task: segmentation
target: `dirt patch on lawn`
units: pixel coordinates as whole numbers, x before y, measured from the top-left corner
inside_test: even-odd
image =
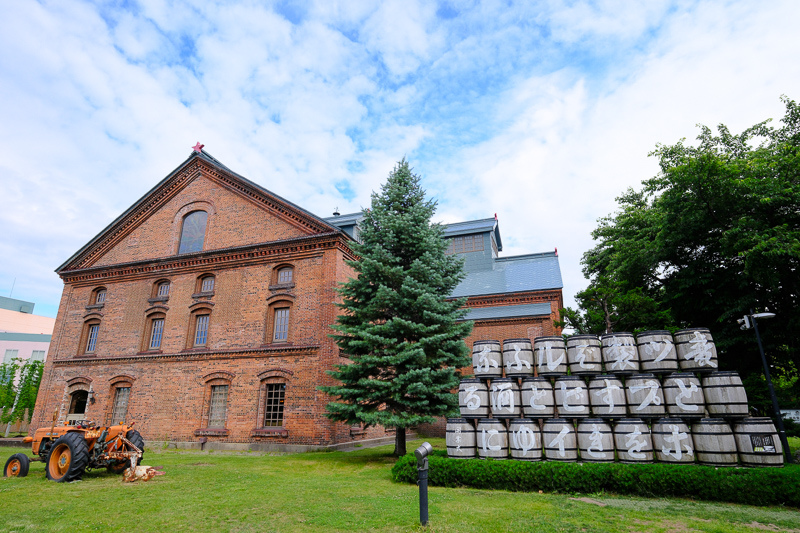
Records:
[[[638,525],[629,527],[630,533],[647,533],[651,531],[656,527],[663,527],[665,533],[684,533],[699,532],[700,530],[691,527],[684,523],[675,521],[645,521],[637,519],[631,520]]]

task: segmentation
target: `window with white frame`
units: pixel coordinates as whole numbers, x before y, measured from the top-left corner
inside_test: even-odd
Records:
[[[278,270],[277,277],[277,284],[285,284],[293,282],[293,268],[289,267],[283,267]]]
[[[156,296],[159,297],[165,297],[169,295],[170,287],[170,283],[168,282],[162,282],[158,284]]]
[[[263,427],[278,427],[283,426],[285,395],[286,383],[267,383],[265,391],[264,418],[263,423]]]
[[[126,418],[130,394],[131,386],[120,386],[115,388],[113,408],[112,409],[111,424],[118,424],[124,422]]]
[[[206,314],[200,314],[196,316],[195,327],[194,346],[205,346],[207,343],[208,331],[210,315]]]
[[[9,364],[13,361],[12,360],[18,357],[18,350],[16,349],[6,349],[4,355],[3,364]]]
[[[227,402],[229,385],[213,385],[211,388],[211,395],[209,409],[209,418],[208,427],[213,428],[224,428],[226,423],[227,411]]]
[[[161,348],[164,325],[164,318],[153,318],[151,322],[151,330],[150,339],[148,347],[149,350],[157,350]]]
[[[106,299],[107,291],[104,289],[100,289],[95,292],[95,295],[94,304],[104,304],[104,303]]]
[[[288,330],[290,309],[288,307],[284,308],[276,308],[274,312],[274,331],[273,340],[279,342],[284,342],[288,340]]]
[[[33,350],[32,353],[30,360],[33,361],[43,361],[46,353],[45,350]]]
[[[86,348],[84,353],[94,353],[96,348],[99,330],[99,323],[97,324],[90,324],[88,327]]]

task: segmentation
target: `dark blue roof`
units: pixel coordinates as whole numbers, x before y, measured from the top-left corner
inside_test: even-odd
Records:
[[[329,224],[338,227],[353,225],[357,223],[363,216],[363,212],[357,212],[348,214],[323,218],[324,221]]]
[[[558,258],[554,252],[541,253],[508,257],[495,259],[492,269],[467,272],[466,278],[456,287],[451,296],[458,297],[509,293],[562,288],[563,286]]]
[[[444,237],[448,238],[462,235],[466,235],[489,232],[495,232],[495,242],[497,243],[498,251],[502,251],[502,241],[500,235],[498,223],[495,218],[490,218],[442,225]],[[323,218],[326,223],[341,228],[355,225],[363,216],[363,212],[357,212],[348,214]]]
[[[549,303],[542,303],[482,308],[471,308],[466,316],[463,320],[480,320],[527,317],[547,315],[551,315],[551,304]]]

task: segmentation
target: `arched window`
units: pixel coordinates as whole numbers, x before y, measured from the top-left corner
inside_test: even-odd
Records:
[[[278,270],[277,276],[277,280],[278,284],[282,284],[291,283],[293,280],[293,269],[290,267],[285,267]]]
[[[267,332],[265,342],[270,343],[285,343],[290,341],[291,337],[292,314],[293,298],[289,295],[276,295],[273,300],[269,302],[267,312]]]
[[[205,233],[208,215],[206,211],[193,211],[184,217],[183,222],[178,253],[180,254],[203,251]]]
[[[210,319],[212,312],[213,303],[209,302],[199,302],[190,306],[191,312],[187,337],[187,349],[198,348],[205,348],[209,346]]]
[[[291,288],[294,284],[294,269],[292,265],[280,265],[274,268],[272,276],[271,283],[276,288]]]
[[[77,390],[71,394],[69,411],[67,415],[67,424],[71,425],[78,421],[85,419],[85,413],[89,394],[87,390]]]
[[[206,274],[199,277],[198,280],[195,292],[204,294],[213,293],[215,286],[215,276],[210,274]]]
[[[93,291],[92,296],[90,301],[90,305],[103,305],[106,300],[107,292],[105,287],[98,287]]]
[[[162,279],[155,282],[152,287],[150,300],[147,300],[151,303],[168,302],[171,288],[171,282],[166,279]]]
[[[289,370],[278,368],[271,368],[259,374],[260,383],[259,390],[256,427],[251,432],[251,436],[264,437],[272,437],[277,436],[284,437],[288,436],[285,421],[286,412],[285,407],[288,383],[293,373]]]
[[[228,434],[227,428],[226,430],[228,410],[228,399],[231,386],[231,382],[234,376],[231,372],[219,371],[208,375],[203,378],[206,389],[204,395],[204,401],[202,420],[200,429],[195,430],[195,435],[224,436]]]
[[[145,333],[143,340],[142,351],[161,351],[163,342],[165,319],[166,315],[164,311],[165,307],[159,307],[157,306],[148,311]]]
[[[79,348],[78,355],[92,355],[96,353],[99,337],[99,330],[101,322],[99,313],[92,313],[86,317],[79,343]]]
[[[132,386],[134,379],[132,376],[120,375],[111,379],[109,399],[110,403],[106,421],[106,425],[113,425],[122,423],[127,420]]]

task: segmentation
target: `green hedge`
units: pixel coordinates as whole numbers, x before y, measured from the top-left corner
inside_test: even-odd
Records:
[[[429,459],[429,484],[435,486],[522,491],[537,491],[571,493],[596,493],[601,491],[649,497],[681,497],[755,505],[785,505],[800,508],[800,465],[788,465],[782,468],[719,468],[697,465],[590,463],[537,462],[466,459],[450,459],[444,451],[436,451]],[[416,459],[410,454],[401,458],[391,470],[394,481],[413,483],[417,481]]]

